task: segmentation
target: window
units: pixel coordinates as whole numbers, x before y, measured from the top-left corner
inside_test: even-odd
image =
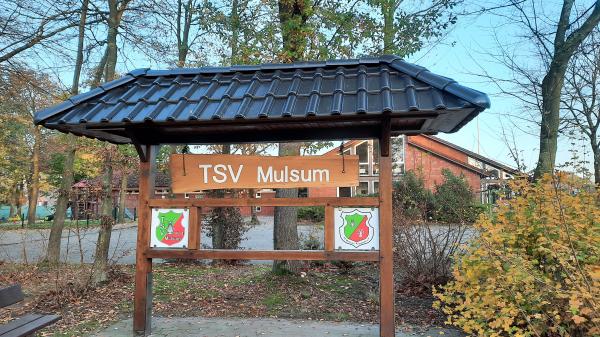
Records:
[[[405,141],[404,136],[400,136],[391,138],[392,162],[392,175],[402,175],[405,171]]]
[[[369,155],[368,142],[366,141],[356,146],[356,154],[358,155],[359,159],[359,174],[362,175],[368,175],[369,173]]]
[[[357,195],[367,195],[369,194],[368,187],[368,182],[359,182],[359,186],[357,188]]]
[[[308,196],[308,188],[299,188],[298,191],[298,197],[301,198],[307,198]]]
[[[261,192],[256,192],[255,194],[255,198],[261,198]]]
[[[378,183],[377,181],[373,183],[373,193],[375,193],[375,194],[379,192],[379,181]]]
[[[338,190],[338,197],[351,197],[351,187],[339,187]]]
[[[260,213],[261,211],[261,206],[255,206],[255,212]]]
[[[188,193],[185,193],[184,196],[185,199],[189,199],[190,197]]]

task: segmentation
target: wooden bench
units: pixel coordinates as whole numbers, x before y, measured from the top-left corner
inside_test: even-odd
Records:
[[[45,327],[58,321],[61,317],[56,315],[28,314],[17,318],[4,325],[0,325],[0,337],[15,337],[28,336]],[[9,287],[0,289],[0,308],[8,306],[24,300],[24,295],[20,285],[14,285]]]

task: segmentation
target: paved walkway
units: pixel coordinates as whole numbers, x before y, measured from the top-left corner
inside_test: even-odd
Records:
[[[24,245],[28,263],[36,262],[42,259],[46,253],[47,241],[50,233],[50,229],[24,230],[4,230],[0,228],[0,260],[11,262],[24,262]],[[98,235],[98,227],[94,227],[87,229],[83,228],[78,235],[73,228],[63,230],[61,260],[72,263],[78,263],[81,259],[85,263],[92,263]],[[115,225],[111,237],[109,258],[112,262],[120,264],[134,264],[137,233],[137,225],[134,223]],[[242,249],[273,250],[273,217],[259,217],[260,224],[252,227],[245,234],[241,245]],[[298,225],[300,235],[305,236],[312,234],[317,236],[323,242],[323,229],[314,226]],[[202,247],[210,248],[211,240],[204,231],[201,237]],[[269,261],[254,261],[261,263],[272,263]],[[162,262],[159,258],[154,262]]]
[[[274,319],[231,319],[194,317],[184,318],[171,318],[153,317],[153,337],[167,337],[187,336],[210,337],[254,337],[258,336],[273,337],[310,337],[333,336],[364,337],[379,337],[379,325],[345,323],[317,321],[309,321]],[[424,330],[406,328],[396,332],[396,337],[421,336],[432,336],[461,337],[465,335],[455,330],[436,328]],[[132,337],[132,320],[128,319],[120,322],[98,333],[95,337]]]

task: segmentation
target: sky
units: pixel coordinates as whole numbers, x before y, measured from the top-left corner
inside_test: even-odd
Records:
[[[491,108],[483,112],[476,118],[457,132],[452,134],[439,134],[438,136],[467,149],[513,167],[517,166],[511,157],[505,140],[502,135],[502,129],[509,133],[514,133],[515,144],[523,157],[527,170],[535,169],[539,147],[539,141],[537,137],[538,127],[508,116],[507,113],[514,114],[522,113],[523,108],[519,100],[499,94],[499,89],[489,81],[479,75],[485,73],[498,78],[511,78],[511,72],[496,61],[492,55],[498,48],[498,38],[504,46],[517,49],[522,48],[519,44],[521,31],[514,25],[507,25],[505,20],[493,14],[462,16],[442,40],[428,45],[416,54],[408,57],[407,61],[421,65],[438,74],[453,78],[461,84],[487,93],[491,100]],[[123,73],[138,68],[155,68],[167,67],[151,61],[141,54],[129,54],[127,62],[120,61],[117,71]],[[569,141],[560,140],[557,156],[557,164],[564,163],[572,157],[569,150],[573,148]],[[59,60],[54,60],[54,67],[59,70],[57,74],[63,83],[70,83],[72,67],[66,65]],[[545,1],[542,12],[548,13],[559,10],[556,1]],[[521,56],[520,62],[529,63],[526,50],[517,50],[516,54]],[[587,149],[581,154],[591,160],[587,146],[582,143],[575,146]],[[471,2],[470,6],[477,8],[478,4]]]
[[[523,106],[519,100],[499,93],[497,86],[481,76],[485,73],[496,78],[511,78],[511,72],[503,65],[498,62],[492,54],[498,51],[498,38],[504,46],[517,49],[513,52],[520,57],[519,62],[525,63],[529,62],[527,49],[521,45],[518,35],[523,33],[515,26],[507,25],[505,20],[493,15],[487,15],[460,17],[458,22],[441,43],[435,44],[406,59],[427,68],[432,72],[452,78],[461,84],[484,92],[490,96],[491,108],[483,112],[476,118],[457,132],[452,134],[439,134],[438,136],[462,147],[513,167],[517,166],[511,157],[502,132],[503,127],[507,134],[514,133],[516,146],[522,154],[527,170],[535,169],[539,151],[539,127],[508,116],[507,113],[514,114],[523,113]],[[557,157],[557,165],[563,164],[572,158],[571,151],[574,147],[568,139],[560,139]],[[586,143],[577,142],[575,147],[581,151],[579,155],[591,161],[591,152]],[[555,1],[545,1],[547,12],[560,10]],[[587,165],[591,170],[592,164]]]

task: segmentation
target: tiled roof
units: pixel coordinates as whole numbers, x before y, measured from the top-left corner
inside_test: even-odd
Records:
[[[313,123],[322,118],[333,121],[355,118],[367,119],[387,113],[400,121],[392,124],[395,131],[419,133],[454,132],[480,112],[490,106],[489,98],[484,93],[462,86],[452,79],[431,73],[425,68],[411,64],[391,55],[376,58],[278,64],[162,70],[141,69],[133,71],[121,78],[104,84],[88,92],[72,97],[64,102],[35,114],[35,123],[50,128],[119,143],[131,143],[133,127],[148,128],[199,125],[238,125],[248,122],[264,121],[275,122],[299,121]],[[154,135],[164,142],[168,137],[159,132]],[[193,131],[187,130],[189,137],[184,141],[194,140]]]
[[[445,145],[455,149],[464,153],[469,156],[496,168],[503,170],[510,174],[517,174],[521,173],[518,170],[497,161],[476,153],[452,143],[438,137],[432,136],[424,136]]]

